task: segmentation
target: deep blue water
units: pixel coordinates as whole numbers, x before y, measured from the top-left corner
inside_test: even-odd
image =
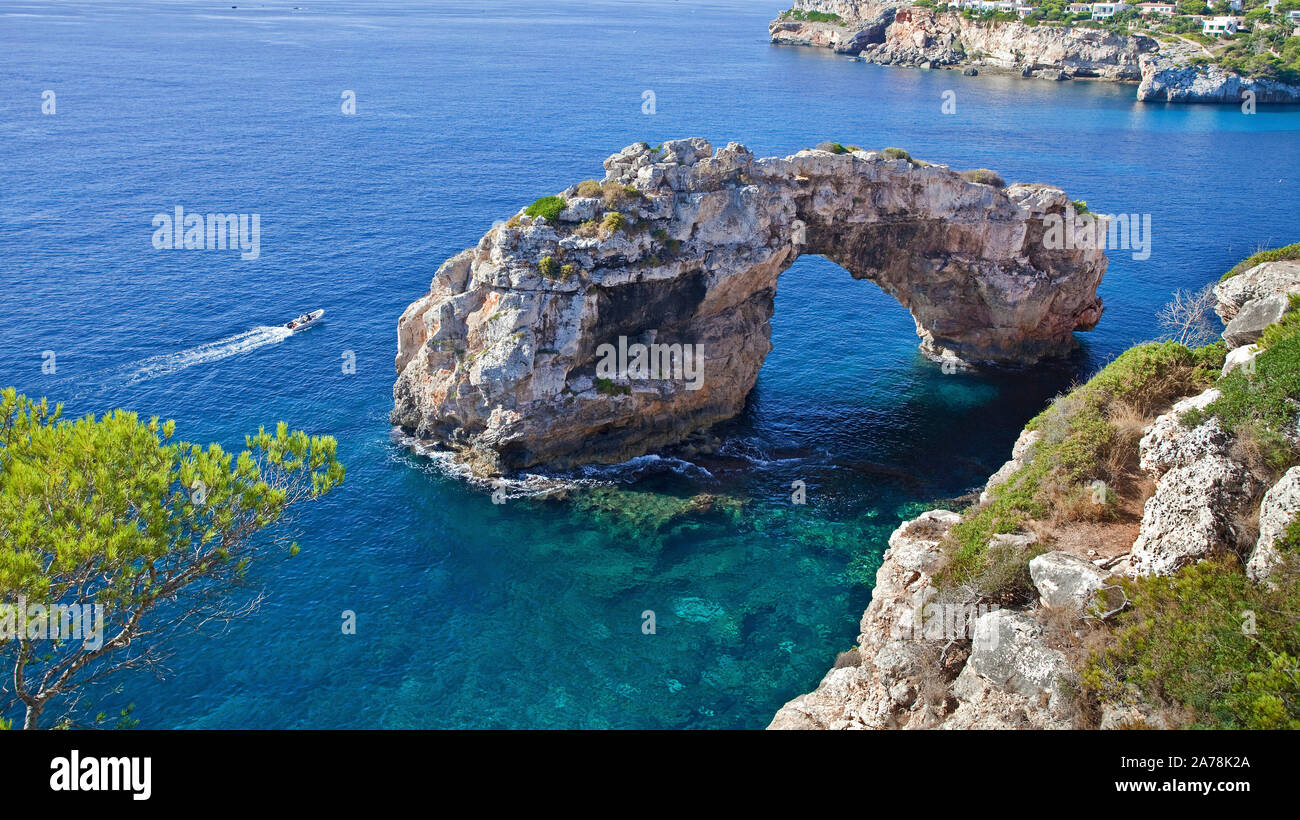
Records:
[[[1300,111],[1136,104],[1131,86],[1036,81],[866,66],[819,51],[769,46],[765,27],[777,4],[735,2],[318,2],[271,2],[1,2],[0,7],[0,383],[63,402],[69,415],[125,408],[175,419],[182,437],[240,447],[244,433],[276,421],[339,438],[347,484],[300,516],[302,554],[257,565],[251,581],[269,596],[255,617],[178,644],[167,680],[127,676],[96,705],[110,713],[130,702],[144,727],[762,727],[783,701],[815,685],[838,651],[850,646],[886,536],[910,508],[975,487],[1004,459],[1019,428],[1049,397],[1134,342],[1158,335],[1153,316],[1175,288],[1198,287],[1256,248],[1300,239],[1295,192],[1300,179]],[[825,141],[904,147],[920,158],[1061,185],[1096,211],[1152,214],[1154,251],[1145,263],[1116,252],[1102,288],[1108,311],[1073,360],[1027,373],[946,376],[919,357],[911,318],[896,302],[822,258],[802,258],[782,279],[769,358],[746,413],[728,426],[734,459],[713,459],[701,470],[624,472],[622,484],[579,492],[568,502],[517,500],[501,505],[392,444],[389,425],[396,319],[445,259],[532,199],[599,173],[601,160],[625,144],[694,135],[743,142],[762,157]],[[261,258],[242,262],[234,252],[154,251],[150,218],[179,204],[191,211],[261,214]],[[328,309],[327,324],[289,340],[249,332],[317,306]],[[704,491],[728,500],[710,513],[682,512],[682,500]],[[808,506],[788,503],[793,480],[808,482]],[[358,612],[359,635],[340,634],[342,610]],[[659,634],[642,635],[640,613],[655,610]],[[356,91],[357,115],[340,114],[342,91]],[[957,114],[941,115],[942,93],[956,91]],[[57,114],[40,113],[44,90],[56,92]],[[42,375],[43,352],[56,352],[57,374]],[[656,114],[641,113],[645,89],[656,92]],[[356,374],[341,372],[346,351],[356,354]]]

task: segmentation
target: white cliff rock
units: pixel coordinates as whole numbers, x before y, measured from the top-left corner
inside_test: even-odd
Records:
[[[1154,493],[1146,502],[1138,536],[1131,551],[1131,575],[1169,575],[1188,563],[1220,553],[1231,546],[1233,518],[1243,511],[1256,487],[1255,479],[1245,467],[1223,456],[1209,455],[1186,465],[1171,468],[1159,479]]]
[[[1193,410],[1203,410],[1222,395],[1218,388],[1211,388],[1196,396],[1183,399],[1173,404],[1170,411],[1158,417],[1147,430],[1139,442],[1139,467],[1157,479],[1171,469],[1189,465],[1202,458],[1211,455],[1226,456],[1230,443],[1230,435],[1221,428],[1217,419],[1210,419],[1192,430],[1182,425],[1181,416]]]
[[[1200,66],[1183,63],[1160,55],[1148,54],[1141,59],[1141,81],[1137,93],[1138,101],[1161,101],[1185,103],[1242,104],[1248,99],[1246,92],[1250,91],[1256,104],[1286,104],[1300,101],[1300,86],[1267,79],[1244,77],[1215,65]]]
[[[1222,336],[1229,347],[1235,349],[1255,342],[1261,337],[1268,326],[1280,320],[1292,310],[1290,293],[1276,293],[1271,295],[1253,300],[1242,306],[1223,331]]]
[[[1058,550],[1034,557],[1029,563],[1030,575],[1044,606],[1051,608],[1063,608],[1083,610],[1091,603],[1095,594],[1105,583],[1106,575],[1090,562],[1077,556]]]
[[[1157,42],[1144,36],[1121,36],[1097,29],[1030,26],[1017,22],[993,22],[968,19],[954,11],[941,11],[895,2],[845,2],[841,0],[796,0],[794,8],[840,15],[839,22],[810,22],[778,17],[768,28],[774,43],[818,46],[859,55],[863,60],[884,65],[945,66],[974,65],[1056,80],[1081,77],[1137,82],[1141,77],[1140,57],[1157,50]]]
[[[961,516],[949,511],[935,510],[903,523],[892,535],[878,571],[871,601],[862,618],[859,645],[860,666],[831,670],[815,691],[788,702],[777,714],[768,729],[851,728],[931,728],[939,719],[925,704],[916,702],[917,691],[934,672],[930,662],[940,649],[924,638],[922,612],[933,594],[932,577],[945,560],[938,544]]]
[[[1216,311],[1225,324],[1231,322],[1245,304],[1281,293],[1300,293],[1300,261],[1283,260],[1262,263],[1217,284],[1213,289],[1217,302]]]
[[[1253,343],[1231,349],[1225,357],[1225,361],[1220,376],[1225,376],[1237,369],[1245,369],[1249,371],[1253,366],[1254,359],[1260,354],[1261,348]]]
[[[1248,576],[1257,583],[1266,582],[1283,559],[1276,545],[1300,510],[1300,467],[1293,467],[1265,494],[1260,508],[1259,535],[1256,545],[1247,563],[1246,570]]]

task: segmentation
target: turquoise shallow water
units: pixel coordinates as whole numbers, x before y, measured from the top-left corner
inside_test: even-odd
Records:
[[[137,675],[97,694],[107,712],[132,702],[143,727],[759,727],[787,699],[814,686],[838,652],[851,644],[887,534],[916,504],[966,492],[1000,464],[1022,424],[1052,395],[1134,342],[1157,334],[1153,316],[1174,288],[1199,286],[1260,245],[1296,240],[1300,112],[1136,104],[1131,86],[1050,83],[865,66],[819,51],[769,46],[764,27],[774,8],[743,2],[510,2],[258,4],[178,2],[7,3],[0,7],[0,286],[0,382],[63,402],[74,415],[119,406],[174,418],[185,437],[237,446],[245,433],[274,420],[338,437],[348,483],[301,517],[303,553],[257,566],[251,584],[269,593],[261,612],[226,631],[179,641],[165,682]],[[911,317],[888,297],[821,258],[802,258],[781,280],[770,355],[745,413],[727,426],[727,455],[689,466],[650,461],[609,474],[619,481],[561,503],[514,500],[502,506],[393,444],[388,424],[396,316],[425,290],[436,266],[524,203],[600,172],[600,161],[625,144],[692,135],[743,142],[760,155],[789,153],[822,140],[906,148],[918,157],[1061,185],[1096,211],[1151,213],[1155,238],[1149,261],[1115,255],[1102,289],[1108,312],[1074,358],[1033,372],[946,376],[918,356]],[[261,259],[243,262],[231,253],[153,251],[151,217],[181,204],[189,211],[261,213]],[[288,340],[250,332],[319,305],[329,312],[324,326]],[[809,505],[788,503],[793,480],[807,481]],[[340,634],[342,610],[357,611],[359,635]],[[358,115],[340,115],[341,91],[356,91]],[[57,92],[57,114],[40,115],[43,90]],[[957,115],[939,114],[943,91],[956,91]],[[44,350],[57,352],[58,374],[41,375]],[[642,635],[641,612],[656,612],[658,634]],[[656,92],[656,114],[641,113],[644,90]],[[346,351],[356,355],[356,374],[340,369]]]

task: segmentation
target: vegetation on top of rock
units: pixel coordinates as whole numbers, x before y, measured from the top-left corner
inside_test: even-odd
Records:
[[[838,23],[841,27],[847,25],[840,15],[833,13],[792,8],[785,11],[780,15],[780,19],[804,22]]]
[[[862,150],[859,146],[853,145],[846,146],[839,142],[835,141],[830,141],[818,144],[817,148],[820,150],[825,150],[835,154],[844,154]]]
[[[1234,555],[1190,565],[1172,577],[1150,576],[1120,581],[1130,606],[1118,616],[1112,645],[1093,654],[1082,671],[1083,697],[1121,706],[1139,697],[1148,704],[1175,713],[1179,721],[1194,727],[1229,729],[1300,729],[1300,639],[1295,613],[1300,612],[1300,576],[1294,555],[1278,570],[1280,582],[1275,587],[1251,584]]]
[[[605,214],[600,224],[601,229],[609,233],[624,229],[628,226],[628,221],[624,215],[618,211],[610,211]]]
[[[560,265],[552,256],[548,255],[542,257],[538,262],[538,269],[540,274],[544,277],[550,279],[557,278],[560,272]]]
[[[562,197],[555,195],[541,197],[528,206],[523,213],[530,217],[543,217],[550,221],[555,221],[563,210],[567,207],[567,203]]]
[[[1114,512],[1110,488],[1120,484],[1137,459],[1137,443],[1147,419],[1183,396],[1199,392],[1213,382],[1225,354],[1222,343],[1195,350],[1174,342],[1146,343],[1127,350],[1080,387],[1057,399],[1026,426],[1042,435],[1023,467],[991,491],[987,505],[972,507],[949,534],[953,552],[948,565],[938,576],[943,584],[967,583],[985,576],[995,567],[986,547],[994,535],[1017,532],[1030,520],[1053,516],[1078,519],[1102,519]],[[1101,496],[1092,481],[1104,481]]]
[[[886,147],[882,152],[883,156],[889,159],[904,159],[911,162],[912,158],[906,150],[895,147]]]
[[[1086,201],[1082,200],[1073,200],[1071,203],[1077,213],[1082,214],[1086,214],[1091,213]]]
[[[1288,298],[1290,309],[1280,320],[1266,327],[1257,343],[1260,348],[1269,348],[1291,336],[1300,328],[1300,294],[1290,294]]]
[[[1252,368],[1239,368],[1220,379],[1216,385],[1221,392],[1221,396],[1202,410],[1191,410],[1182,418],[1185,425],[1194,427],[1211,417],[1217,418],[1225,429],[1232,430],[1240,441],[1247,442],[1257,451],[1258,457],[1275,477],[1300,461],[1292,436],[1300,410],[1300,322],[1293,320],[1269,327],[1267,347],[1255,357]]]
[[[1266,262],[1288,260],[1300,260],[1300,241],[1283,247],[1258,252],[1236,264],[1221,277],[1220,281],[1225,281],[1258,265]]]
[[[1006,186],[1005,180],[996,172],[989,169],[980,168],[961,172],[960,176],[968,181],[983,184],[990,185],[994,187],[1002,188]]]

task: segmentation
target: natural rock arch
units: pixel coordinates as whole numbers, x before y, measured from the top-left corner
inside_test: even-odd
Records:
[[[927,356],[1021,365],[1073,349],[1072,331],[1093,328],[1102,310],[1096,291],[1107,262],[1097,248],[1050,249],[1044,241],[1044,216],[1065,214],[1068,200],[1062,190],[1041,184],[1000,187],[968,181],[948,168],[866,151],[806,150],[789,157],[758,159],[736,142],[717,152],[702,138],[628,147],[606,160],[603,192],[590,183],[564,190],[565,209],[553,220],[518,215],[439,267],[428,294],[409,306],[399,321],[392,422],[416,436],[451,450],[478,475],[493,475],[535,466],[567,468],[584,463],[621,461],[682,440],[740,412],[768,351],[777,277],[802,253],[823,254],[857,277],[873,280],[912,312]],[[636,362],[636,343],[703,353],[703,377],[693,381],[685,371],[655,379],[608,377],[609,349],[621,339]],[[691,364],[689,355],[668,362]]]

